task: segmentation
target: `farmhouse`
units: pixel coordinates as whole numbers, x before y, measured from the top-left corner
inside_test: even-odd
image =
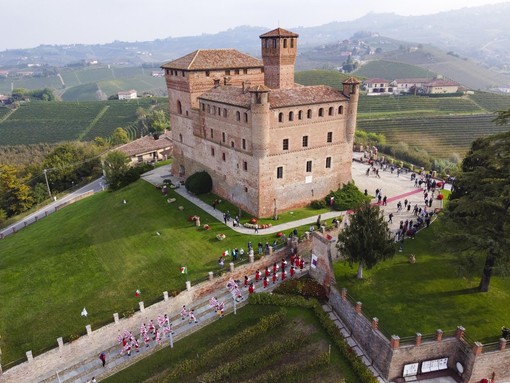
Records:
[[[381,78],[371,78],[363,82],[363,85],[366,89],[367,95],[372,96],[386,95],[390,95],[394,93],[394,88],[392,84],[391,86],[391,81]]]
[[[442,78],[437,78],[423,85],[423,89],[425,94],[435,94],[456,93],[459,88],[459,84],[450,80]]]
[[[342,92],[326,86],[304,86],[294,83],[294,65],[297,52],[298,34],[278,28],[260,36],[261,41],[262,61],[232,49],[198,50],[163,65],[169,98],[169,108],[174,148],[172,172],[183,179],[199,171],[207,171],[213,179],[213,192],[228,199],[250,213],[259,217],[275,215],[279,211],[307,205],[313,200],[319,199],[351,180],[352,149],[356,120],[359,89],[359,81],[353,78],[344,81]]]
[[[172,152],[172,140],[168,133],[165,130],[165,133],[160,135],[156,140],[155,137],[149,135],[145,136],[116,148],[118,150],[126,154],[130,159],[130,164],[133,165],[141,163],[150,163],[165,160],[171,156]]]
[[[433,79],[429,78],[396,78],[392,83],[394,86],[397,94],[404,93],[411,93],[415,90],[423,87],[424,84],[428,83]]]
[[[123,100],[136,99],[137,97],[137,91],[135,90],[131,90],[127,91],[119,91],[118,94],[118,98],[119,100]]]

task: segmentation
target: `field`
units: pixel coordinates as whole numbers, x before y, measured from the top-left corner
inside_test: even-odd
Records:
[[[33,350],[36,356],[49,347],[56,347],[56,338],[62,335],[67,342],[70,335],[83,333],[85,325],[90,323],[93,329],[112,321],[114,311],[121,314],[138,306],[138,301],[133,292],[140,288],[146,306],[162,299],[162,291],[177,292],[183,290],[186,277],[180,273],[180,267],[186,265],[190,281],[206,280],[209,271],[218,271],[218,258],[225,249],[246,247],[248,242],[273,241],[274,235],[252,237],[234,232],[176,194],[177,203],[169,204],[157,188],[141,180],[115,193],[104,192],[78,202],[5,239],[0,241],[0,298],[2,302],[0,309],[0,345],[3,365],[22,358],[27,350]],[[199,230],[187,217],[200,214],[202,224],[210,224],[211,230]],[[90,313],[86,321],[79,316],[84,306]],[[216,238],[217,233],[225,233],[226,239],[220,242]],[[185,208],[181,213],[177,208],[180,204]]]
[[[147,108],[154,102],[161,102],[166,106],[165,100],[145,98],[136,100],[124,101],[84,102],[31,102],[23,105],[4,120],[0,119],[0,145],[18,145],[44,143],[54,143],[72,140],[91,140],[97,136],[108,138],[117,127],[127,127],[136,120],[136,108],[141,107]],[[8,108],[0,108],[0,111],[8,111]],[[134,130],[131,135],[134,139]]]
[[[300,308],[285,308],[284,322],[278,321],[267,331],[255,331],[264,318],[274,318],[274,313],[279,313],[281,309],[275,306],[249,305],[239,310],[237,316],[229,315],[176,343],[173,349],[165,348],[111,377],[102,381],[106,383],[123,383],[151,381],[156,382],[168,382],[172,381],[187,382],[207,381],[212,375],[221,376],[221,371],[229,371],[228,375],[213,381],[225,381],[246,382],[250,381],[265,382],[274,382],[276,378],[267,377],[269,372],[280,373],[288,369],[288,374],[279,377],[278,382],[308,382],[312,381],[328,383],[339,382],[343,377],[346,383],[356,383],[356,378],[337,348],[332,344],[330,361],[324,357],[331,342],[328,335],[322,328],[311,310]],[[232,346],[228,339],[241,337],[240,341]],[[250,330],[256,335],[254,340],[240,334],[250,334]],[[286,350],[278,350],[278,345],[288,344]],[[187,370],[174,368],[186,364],[190,366]],[[309,365],[313,362],[318,364],[313,367]],[[322,357],[322,364],[317,362]]]
[[[460,325],[465,327],[470,338],[483,343],[497,342],[501,334],[501,326],[510,324],[510,312],[506,303],[510,298],[510,278],[492,277],[489,293],[481,293],[476,290],[480,277],[464,278],[459,276],[459,265],[455,254],[443,252],[441,243],[438,239],[441,229],[440,223],[435,223],[428,229],[419,233],[414,241],[406,241],[403,253],[396,253],[393,259],[379,264],[371,270],[364,270],[364,280],[360,281],[356,279],[356,269],[352,269],[341,260],[334,265],[338,288],[346,287],[349,293],[355,300],[363,302],[363,309],[368,318],[379,317],[379,328],[388,336],[395,334],[401,337],[414,337],[414,333],[433,334],[438,329],[450,332]],[[406,258],[413,253],[416,258],[416,264],[410,264]]]
[[[395,62],[380,60],[370,61],[352,73],[352,76],[364,78],[382,78],[391,81],[398,78],[433,78],[437,74],[415,65]]]

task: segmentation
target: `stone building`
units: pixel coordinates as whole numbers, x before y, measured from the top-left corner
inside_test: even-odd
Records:
[[[232,49],[198,50],[163,65],[168,93],[174,152],[172,172],[184,179],[197,171],[207,171],[213,179],[213,191],[254,215],[260,217],[272,216],[281,211],[304,206],[351,181],[352,148],[356,122],[359,87],[359,81],[353,78],[344,81],[342,92],[327,86],[304,86],[294,83],[294,67],[297,50],[298,34],[278,28],[260,36],[261,41],[262,61]]]

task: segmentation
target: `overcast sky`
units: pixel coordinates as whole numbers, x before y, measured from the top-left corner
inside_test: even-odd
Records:
[[[143,41],[161,38],[197,35],[204,33],[214,33],[242,25],[260,26],[270,28],[280,27],[290,29],[300,26],[316,26],[335,21],[353,20],[371,12],[380,13],[389,12],[401,15],[422,15],[466,7],[509,2],[509,0],[259,0],[252,1],[242,0],[186,0],[24,0],[16,1],[0,0],[2,6],[0,50],[35,47],[41,44],[108,43],[115,40],[128,41]]]

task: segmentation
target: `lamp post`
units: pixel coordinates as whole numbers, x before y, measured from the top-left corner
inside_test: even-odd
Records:
[[[47,174],[47,170],[49,169],[45,169],[43,170],[44,174],[46,183],[48,192],[50,198],[52,198],[52,196],[49,184]]]

